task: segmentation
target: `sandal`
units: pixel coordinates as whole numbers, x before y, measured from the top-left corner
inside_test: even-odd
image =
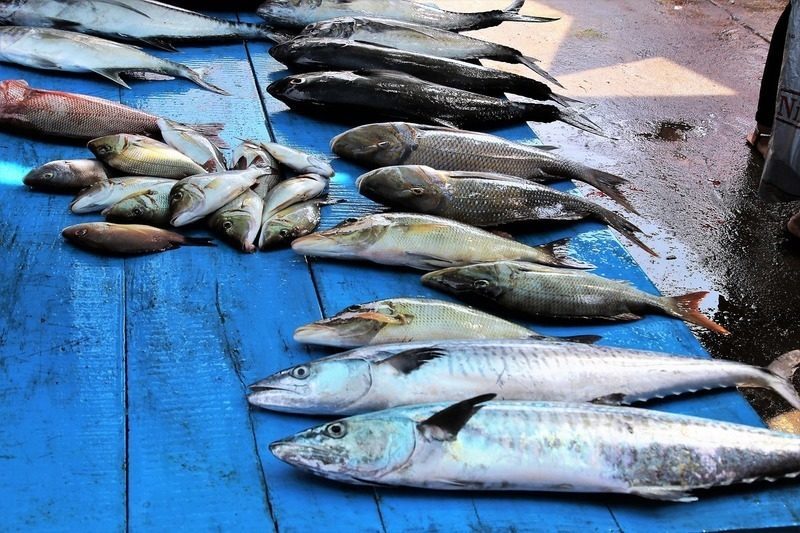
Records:
[[[757,124],[755,128],[746,138],[746,144],[763,157],[766,158],[769,146],[769,141],[771,137],[771,130],[768,129]]]

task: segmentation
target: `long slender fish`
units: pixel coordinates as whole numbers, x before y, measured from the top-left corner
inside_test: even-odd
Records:
[[[678,318],[722,334],[729,334],[726,329],[702,314],[698,308],[699,302],[709,293],[697,292],[675,297],[658,296],[636,289],[626,282],[608,279],[592,274],[552,268],[515,261],[500,261],[445,269],[426,274],[422,278],[423,283],[459,296],[472,295],[495,302],[505,307],[533,316],[569,318],[588,318],[614,320],[638,320],[645,314],[661,314]]]
[[[111,167],[128,174],[162,177],[166,178],[179,179],[189,176],[206,173],[205,169],[194,162],[190,158],[166,144],[143,136],[124,134],[119,134],[94,139],[88,143],[88,147],[96,157]]]
[[[586,268],[592,267],[566,256],[567,240],[554,242],[543,246],[533,247],[451,220],[433,216],[401,213],[370,214],[358,219],[349,219],[334,228],[309,235],[296,240],[291,244],[294,251],[300,254],[341,259],[361,259],[383,264],[404,266],[425,270],[511,258],[563,267]]]
[[[437,342],[396,343],[355,350],[298,365],[276,373],[252,385],[249,402],[259,407],[286,412],[325,415],[357,414],[404,405],[450,401],[485,393],[495,393],[500,400],[591,402],[613,405],[629,404],[702,390],[740,386],[772,389],[795,408],[800,408],[800,399],[790,380],[800,362],[800,350],[786,353],[767,369],[735,362],[679,356],[647,351],[542,340],[453,340]]]
[[[506,92],[538,100],[551,100],[564,106],[568,105],[572,100],[554,93],[546,84],[512,73],[463,61],[381,46],[339,39],[321,38],[301,38],[271,47],[269,53],[276,59],[293,70],[305,72],[318,71],[386,69],[405,73],[430,82],[492,96],[503,96]]]
[[[0,20],[6,24],[49,27],[144,43],[161,49],[174,50],[171,42],[228,39],[252,39],[275,40],[276,36],[270,29],[263,26],[219,19],[151,0],[0,0]]]
[[[202,88],[224,95],[229,94],[222,89],[204,80],[200,74],[183,64],[153,56],[135,47],[101,38],[74,32],[45,28],[13,26],[0,27],[0,60],[40,69],[74,72],[93,72],[110,80],[126,88],[130,88],[119,74],[130,72],[147,72],[188,79]]]
[[[536,64],[538,60],[524,55],[519,51],[510,47],[430,26],[399,21],[388,18],[362,17],[340,17],[335,19],[309,24],[297,37],[338,38],[401,49],[441,57],[463,60],[491,59],[511,63],[521,63],[541,76],[560,86],[558,81]]]
[[[356,182],[359,192],[372,200],[405,211],[419,212],[449,218],[481,227],[528,221],[596,219],[608,225],[650,254],[658,255],[635,235],[640,229],[625,218],[597,204],[578,196],[558,191],[550,187],[511,176],[481,172],[451,171],[439,171],[426,166],[406,165],[379,168],[359,177]]]
[[[78,191],[99,182],[107,181],[109,177],[107,168],[99,161],[95,159],[82,159],[80,160],[64,160],[52,161],[30,171],[23,179],[24,184],[33,188],[54,191]]]
[[[347,16],[373,16],[390,14],[393,19],[454,31],[474,30],[498,25],[505,21],[536,22],[551,22],[559,19],[555,18],[520,15],[519,11],[524,4],[524,0],[515,0],[506,9],[472,13],[455,12],[443,10],[431,4],[406,0],[267,0],[258,9],[257,13],[272,25],[293,28],[302,28],[311,23]]]
[[[358,347],[367,345],[438,340],[467,339],[517,339],[546,338],[542,334],[489,314],[452,302],[420,298],[393,298],[350,306],[331,317],[300,327],[294,332],[294,340],[299,342],[346,348]],[[586,342],[596,342],[600,337],[587,335],[568,339]]]
[[[600,127],[572,109],[537,103],[512,101],[427,82],[406,74],[393,71],[340,71],[301,74],[288,76],[269,85],[267,89],[270,94],[295,110],[349,123],[362,124],[382,119],[393,120],[407,120],[444,126],[471,127],[490,129],[528,121],[545,122],[561,121],[577,128],[600,135],[604,135]]]
[[[184,236],[174,232],[145,225],[131,224],[116,224],[104,222],[95,222],[71,226],[62,230],[62,236],[73,244],[91,251],[127,255],[133,255],[160,252],[177,248],[184,245],[199,246],[214,246],[209,239]]]
[[[70,205],[70,209],[74,213],[79,214],[103,211],[124,199],[135,194],[146,191],[157,185],[171,186],[175,184],[176,180],[165,178],[141,177],[132,176],[130,177],[110,178],[92,185],[79,193]]]
[[[452,404],[430,404],[397,408],[343,419],[310,429],[271,444],[272,453],[287,463],[323,477],[351,484],[418,487],[449,490],[511,490],[614,493],[629,494],[651,499],[686,502],[695,501],[694,490],[800,474],[800,437],[759,428],[637,408],[538,402],[489,402],[491,394]]]
[[[395,165],[426,165],[440,170],[486,172],[505,174],[540,182],[564,179],[572,179],[587,183],[598,189],[631,211],[636,212],[617,187],[627,181],[621,177],[588,167],[541,148],[513,142],[498,136],[482,133],[403,122],[391,122],[364,125],[349,130],[333,138],[330,147],[337,155],[374,168]]]

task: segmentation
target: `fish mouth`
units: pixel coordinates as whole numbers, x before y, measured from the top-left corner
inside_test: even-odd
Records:
[[[178,214],[172,217],[170,221],[170,224],[175,227],[183,226],[188,224],[192,222],[196,219],[195,215],[190,211],[186,211]]]
[[[311,343],[316,343],[322,340],[332,340],[337,337],[335,329],[330,327],[318,324],[310,324],[296,329],[293,335],[293,339],[297,342],[306,344]]]
[[[472,286],[472,281],[461,279],[456,276],[447,276],[452,273],[449,268],[424,274],[421,278],[422,283],[425,285],[441,289],[458,292],[463,292],[469,290]]]
[[[339,246],[335,240],[319,233],[315,233],[297,239],[292,242],[291,246],[294,251],[302,255],[338,255],[334,250]]]
[[[306,444],[301,444],[291,439],[272,442],[269,446],[270,452],[278,459],[288,464],[310,472],[319,474],[332,479],[346,480],[350,478],[346,474],[330,471],[329,465],[336,463],[337,457],[322,447]]]

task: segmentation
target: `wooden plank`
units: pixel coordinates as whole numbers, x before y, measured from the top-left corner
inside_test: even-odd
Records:
[[[78,218],[68,212],[70,196],[31,192],[21,184],[26,171],[50,160],[85,156],[87,150],[80,146],[34,140],[3,132],[0,137],[0,264],[3,280],[0,295],[0,495],[0,530],[44,530],[123,531],[126,526],[125,499],[125,416],[124,411],[123,262],[98,257],[66,245],[59,232]],[[71,75],[63,78],[0,64],[0,79],[26,79],[34,87],[80,91],[116,100],[118,89],[107,85],[95,86]]]

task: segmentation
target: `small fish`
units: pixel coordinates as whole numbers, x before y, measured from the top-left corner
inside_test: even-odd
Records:
[[[363,125],[349,130],[335,137],[331,142],[331,149],[339,156],[375,168],[394,165],[426,165],[442,171],[467,171],[506,174],[538,182],[566,179],[571,179],[587,183],[598,189],[632,212],[636,212],[629,202],[616,187],[627,182],[622,177],[591,168],[539,147],[516,143],[500,137],[482,133],[402,122],[392,122]]]
[[[168,227],[170,222],[169,195],[176,182],[172,179],[163,183],[153,185],[147,189],[128,196],[102,211],[102,215],[110,222],[132,224],[142,224],[160,227]]]
[[[80,160],[60,160],[50,162],[30,171],[22,180],[25,185],[32,188],[51,191],[74,192],[100,182],[107,181],[109,176],[106,167],[99,161],[95,159],[82,159]]]
[[[800,349],[783,355],[767,369],[734,362],[673,355],[656,352],[543,340],[472,340],[467,341],[445,340],[438,342],[400,342],[350,351],[301,364],[274,374],[250,386],[249,402],[258,407],[285,412],[322,415],[356,414],[405,405],[452,401],[482,393],[495,393],[500,400],[591,402],[609,405],[629,404],[701,390],[734,387],[759,387],[773,390],[796,408],[800,407],[800,397],[790,381],[800,363]]]
[[[404,266],[425,270],[504,259],[515,259],[571,268],[592,268],[588,264],[574,260],[567,255],[568,239],[537,247],[533,247],[451,220],[433,216],[402,213],[385,213],[365,216],[357,219],[348,219],[336,227],[297,239],[291,244],[296,253],[311,256],[367,260],[382,264]]]
[[[263,210],[263,201],[259,195],[253,191],[247,190],[241,195],[219,209],[209,217],[209,227],[217,233],[246,253],[252,253],[256,251],[255,241],[261,225],[261,218]]]
[[[257,184],[253,191],[260,196],[262,200],[266,200],[269,191],[277,185],[281,178],[281,172],[279,166],[278,161],[259,145],[253,141],[245,140],[234,150],[232,161],[231,170],[243,170],[252,166],[260,168],[266,173],[258,179]]]
[[[511,176],[481,172],[453,171],[439,171],[426,166],[406,165],[380,168],[360,176],[356,182],[359,192],[372,200],[401,210],[419,212],[443,217],[482,227],[529,221],[572,221],[592,218],[608,225],[618,231],[626,238],[652,255],[658,255],[634,234],[641,231],[637,226],[621,216],[590,201],[578,196],[558,191],[550,187]]]
[[[210,141],[207,137],[187,126],[164,118],[158,118],[158,125],[163,138],[166,143],[188,157],[208,172],[221,172],[227,170],[227,164],[223,155],[217,146]]]
[[[132,195],[146,191],[161,184],[171,186],[175,184],[175,180],[164,178],[138,177],[122,177],[118,178],[109,178],[108,180],[99,182],[80,192],[70,205],[70,210],[76,214],[81,214],[102,211]]]
[[[345,348],[351,348],[367,345],[452,339],[518,339],[545,338],[541,334],[495,316],[451,302],[431,299],[403,298],[394,298],[350,306],[333,316],[299,328],[294,332],[294,339],[298,342]],[[570,339],[595,342],[600,337],[584,336]]]
[[[259,245],[261,249],[271,248],[290,243],[298,238],[312,233],[318,226],[321,219],[320,206],[325,204],[319,200],[315,199],[286,207],[276,213],[262,223],[259,238]]]
[[[306,174],[281,182],[270,191],[264,203],[261,225],[261,233],[258,240],[258,245],[261,250],[269,247],[272,234],[268,227],[278,213],[293,205],[317,198],[327,192],[329,185],[329,179],[315,174]]]
[[[334,421],[272,443],[269,448],[276,457],[307,472],[341,482],[362,485],[423,487],[427,489],[579,492],[627,494],[649,499],[682,502],[696,501],[693,490],[800,475],[800,437],[748,426],[644,409],[564,403],[530,402],[489,402],[495,395],[488,394],[455,403],[439,403],[395,408]]]
[[[183,64],[150,55],[135,47],[92,36],[74,32],[55,29],[20,26],[0,27],[0,60],[35,68],[71,72],[93,72],[126,88],[130,88],[119,74],[130,72],[146,72],[187,79],[204,89],[228,96],[226,91],[204,80],[200,74]]]
[[[177,248],[183,245],[198,246],[215,246],[206,238],[197,238],[184,236],[174,232],[145,225],[127,224],[116,224],[105,222],[96,222],[75,225],[65,228],[61,235],[74,245],[93,251],[126,255],[133,255],[160,252]]]
[[[499,261],[444,269],[422,276],[422,283],[458,296],[474,295],[528,315],[545,317],[618,320],[638,320],[645,314],[660,314],[675,317],[721,334],[729,334],[725,328],[703,315],[698,308],[698,303],[709,293],[697,292],[675,297],[658,296],[636,289],[626,282],[608,279],[592,274],[561,269],[557,269],[515,261]]]
[[[251,168],[241,171],[230,171],[192,176],[179,181],[173,188],[170,194],[170,202],[171,224],[177,227],[189,224],[211,214],[241,195],[255,184],[257,178],[263,174],[263,170],[256,168]]]
[[[345,16],[375,16],[390,14],[393,19],[459,32],[496,26],[505,21],[532,22],[538,23],[555,21],[559,18],[542,17],[518,14],[525,0],[514,0],[506,9],[469,13],[446,11],[431,4],[407,0],[266,0],[258,9],[257,13],[272,25],[291,28],[302,28],[308,24]]]
[[[206,170],[185,155],[166,144],[146,137],[126,134],[119,134],[93,139],[88,143],[88,147],[96,157],[108,165],[122,172],[130,174],[179,179],[199,174],[205,174]]]
[[[335,173],[332,167],[325,161],[317,157],[286,146],[275,143],[261,143],[260,146],[279,162],[296,172],[304,174],[316,174],[320,176],[328,178],[332,177]]]

